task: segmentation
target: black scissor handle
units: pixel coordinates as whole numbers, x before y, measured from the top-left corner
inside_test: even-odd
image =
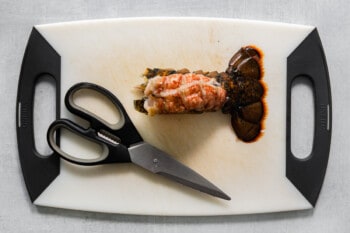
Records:
[[[143,140],[136,128],[133,124],[123,106],[117,97],[108,90],[98,85],[91,83],[86,82],[82,82],[76,84],[69,89],[65,97],[65,104],[68,110],[74,114],[86,120],[91,124],[89,127],[97,131],[103,130],[108,132],[113,135],[117,136],[122,144],[128,147],[132,144],[139,142]],[[93,90],[101,94],[109,99],[117,109],[120,114],[120,120],[114,125],[110,124],[98,116],[90,112],[78,105],[74,103],[74,94],[83,89]]]
[[[117,143],[113,143],[109,141],[104,139],[103,137],[99,137],[97,132],[92,128],[88,128],[86,129],[67,119],[61,119],[53,122],[50,126],[48,131],[47,136],[48,143],[53,151],[54,151],[62,158],[72,163],[80,165],[95,165],[111,163],[119,163],[130,162],[130,158],[128,150],[124,145]],[[65,151],[56,143],[55,138],[55,134],[62,129],[66,129],[75,134],[95,143],[100,145],[103,149],[101,154],[96,158],[88,159],[81,156],[76,156],[72,155]]]

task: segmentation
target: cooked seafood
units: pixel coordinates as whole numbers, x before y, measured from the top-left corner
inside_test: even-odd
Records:
[[[248,142],[253,141],[260,135],[262,128],[262,120],[265,113],[265,106],[263,102],[263,97],[266,91],[261,80],[263,72],[262,65],[262,53],[256,48],[252,46],[247,46],[240,49],[231,59],[225,72],[220,73],[216,71],[210,72],[197,71],[191,72],[187,69],[176,70],[170,69],[153,69],[147,68],[144,74],[146,82],[138,87],[143,93],[143,98],[134,101],[135,108],[139,111],[150,115],[176,113],[198,113],[221,110],[226,114],[231,114],[231,124],[238,137],[242,140]]]
[[[184,74],[180,73],[176,73],[165,76],[157,76],[148,80],[146,87],[145,85],[144,94],[145,98],[138,104],[139,108],[143,108],[142,112],[146,112],[151,115],[169,113],[186,113],[193,112],[216,111],[222,108],[226,99],[226,92],[215,78],[208,77],[201,74],[189,73]]]

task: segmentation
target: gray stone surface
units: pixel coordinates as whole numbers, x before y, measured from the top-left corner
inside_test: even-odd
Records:
[[[350,160],[348,153],[350,147],[348,142],[349,134],[348,107],[350,80],[348,53],[350,49],[350,2],[345,0],[333,1],[327,0],[317,1],[291,0],[273,1],[211,1],[207,0],[189,1],[148,1],[144,0],[126,1],[82,1],[56,1],[34,0],[30,1],[10,0],[0,0],[0,100],[2,111],[1,115],[0,154],[0,232],[167,232],[324,232],[350,232],[350,178],[349,174]],[[333,110],[333,136],[329,164],[323,188],[316,209],[308,211],[240,216],[201,217],[175,217],[135,216],[74,211],[50,208],[39,208],[31,204],[22,177],[18,156],[16,139],[15,108],[17,85],[23,54],[32,26],[38,24],[87,19],[130,17],[137,16],[200,16],[251,19],[311,25],[317,25],[327,58],[332,88]]]

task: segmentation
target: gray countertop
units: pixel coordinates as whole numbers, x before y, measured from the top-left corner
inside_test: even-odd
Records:
[[[350,232],[350,198],[348,193],[350,189],[350,177],[348,173],[350,158],[347,153],[350,148],[348,141],[350,124],[347,120],[350,92],[347,88],[350,87],[350,72],[348,68],[347,52],[350,52],[350,2],[345,0],[333,1],[327,0],[317,1],[291,0],[275,1],[211,1],[207,0],[193,1],[148,1],[144,0],[126,1],[57,1],[35,0],[31,1],[7,0],[0,0],[0,87],[2,114],[1,132],[0,187],[0,232],[198,232]],[[324,183],[316,208],[312,210],[295,212],[237,216],[199,217],[175,217],[135,216],[86,212],[38,207],[31,204],[22,176],[17,151],[15,116],[15,109],[17,86],[22,58],[29,35],[33,25],[75,20],[128,17],[139,17],[142,16],[195,16],[249,19],[300,24],[317,26],[325,50],[331,81],[333,109],[333,129],[331,150],[328,168]]]

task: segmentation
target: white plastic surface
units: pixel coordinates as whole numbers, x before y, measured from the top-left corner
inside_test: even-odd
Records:
[[[121,101],[144,140],[166,151],[214,183],[232,197],[231,201],[221,200],[195,191],[143,170],[131,164],[118,164],[90,167],[75,166],[62,161],[60,174],[35,202],[36,205],[103,212],[162,215],[220,215],[271,212],[304,209],[312,207],[285,176],[286,58],[314,28],[306,26],[223,19],[191,18],[183,19],[171,18],[128,19],[87,21],[35,26],[61,56],[62,98],[70,86],[81,81],[93,82],[105,87],[114,93]],[[140,96],[134,91],[134,87],[143,82],[141,75],[147,67],[172,68],[182,68],[224,71],[230,58],[241,46],[256,45],[264,52],[264,80],[268,88],[266,98],[268,109],[263,138],[253,143],[243,143],[237,139],[230,125],[230,117],[219,112],[213,113],[149,117],[134,110],[132,101]],[[72,151],[76,148],[74,141],[63,138],[61,144]],[[73,118],[62,103],[62,116]]]

